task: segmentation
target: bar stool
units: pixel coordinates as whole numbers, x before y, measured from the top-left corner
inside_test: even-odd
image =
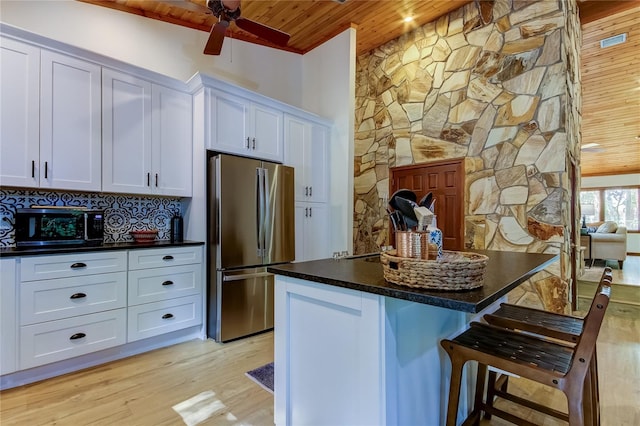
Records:
[[[532,308],[504,303],[493,313],[484,315],[483,319],[490,324],[514,330],[518,330],[575,344],[578,340],[583,329],[584,318],[560,314]],[[507,392],[508,380],[508,375],[503,375],[498,379],[497,373],[491,369],[488,376],[486,404],[492,406],[493,400],[496,396],[516,402],[518,398]],[[590,391],[592,398],[591,405],[592,411],[589,416],[592,420],[589,424],[600,425],[599,394],[597,363],[597,351],[594,351],[589,371]],[[610,286],[612,282],[612,268],[606,267],[602,274],[596,294],[600,292],[603,283]],[[490,419],[492,415],[485,411],[485,418]]]
[[[440,342],[449,356],[452,364],[450,390],[447,414],[447,425],[455,426],[458,407],[463,366],[468,361],[473,360],[478,362],[478,369],[473,410],[464,424],[479,424],[480,414],[484,412],[501,417],[516,424],[531,425],[531,423],[514,415],[498,409],[483,401],[484,389],[487,366],[492,366],[496,368],[560,390],[565,393],[568,401],[568,413],[565,414],[531,401],[518,401],[531,408],[567,420],[570,426],[581,426],[593,423],[591,404],[593,400],[590,367],[595,349],[595,344],[610,297],[610,286],[606,280],[601,280],[600,290],[595,296],[588,313],[583,322],[582,330],[575,345],[570,345],[565,342],[548,339],[535,335],[484,323],[472,322],[469,329],[452,339],[445,339]]]

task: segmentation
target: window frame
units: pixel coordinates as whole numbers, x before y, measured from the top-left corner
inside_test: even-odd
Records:
[[[598,197],[601,208],[600,207],[598,221],[603,223],[606,219],[604,218],[606,209],[605,204],[605,191],[612,190],[625,190],[634,189],[638,192],[637,196],[638,202],[638,207],[637,211],[639,225],[640,223],[640,185],[615,185],[617,186],[595,187],[581,187],[579,196],[581,196],[582,192],[598,192]],[[640,233],[640,229],[634,230],[627,228],[627,233]]]

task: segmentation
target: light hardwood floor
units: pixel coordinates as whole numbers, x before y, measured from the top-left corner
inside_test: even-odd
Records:
[[[612,269],[613,279],[613,283],[622,284],[640,286],[640,256],[635,255],[631,256],[628,255],[624,263],[622,270],[616,268]],[[601,275],[603,270],[602,265],[602,261],[600,261],[593,267],[586,267],[583,275],[578,277],[579,280],[590,281],[599,281]],[[612,265],[617,265],[614,261]]]
[[[235,342],[220,344],[210,341],[193,341],[26,386],[0,392],[0,421],[1,425],[185,425],[273,425],[273,396],[245,376],[245,372],[273,360],[273,333],[269,332]],[[610,315],[608,311],[598,343],[598,359],[600,371],[602,418],[602,426],[640,425],[640,316],[637,310],[626,314]],[[556,408],[566,410],[565,397],[548,388],[519,379],[511,381],[511,389],[529,398],[553,403]],[[541,425],[559,425],[563,423],[527,410],[519,410],[520,414]],[[181,403],[200,415],[185,421],[173,407]],[[494,418],[490,421],[483,421],[482,425],[506,425],[510,423]]]

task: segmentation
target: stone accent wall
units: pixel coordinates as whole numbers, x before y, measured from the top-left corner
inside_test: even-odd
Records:
[[[388,222],[385,211],[389,194],[389,168],[453,158],[465,158],[465,247],[470,248],[532,252],[561,253],[559,264],[536,275],[531,284],[522,286],[512,297],[533,305],[560,312],[567,311],[569,258],[571,188],[567,173],[570,159],[579,157],[580,78],[579,68],[580,29],[575,1],[539,1],[498,0],[474,2],[439,19],[357,58],[356,95],[356,124],[354,164],[354,253],[374,252],[388,243]]]

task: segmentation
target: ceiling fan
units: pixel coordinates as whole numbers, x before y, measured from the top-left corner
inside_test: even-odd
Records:
[[[251,20],[241,17],[240,4],[240,0],[207,0],[207,8],[219,19],[212,28],[204,50],[204,54],[215,55],[219,55],[221,51],[226,31],[232,21],[241,29],[251,33],[265,40],[275,44],[284,46],[289,42],[290,35],[286,33]]]

